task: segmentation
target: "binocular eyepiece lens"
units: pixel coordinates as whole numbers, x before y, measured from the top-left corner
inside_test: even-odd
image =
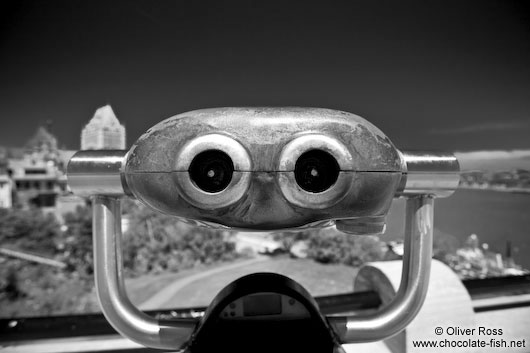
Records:
[[[209,150],[199,153],[192,161],[189,168],[189,174],[191,179],[197,187],[206,192],[213,193],[219,192],[225,189],[231,181],[234,170],[234,166],[231,158],[225,153],[219,150]]]
[[[306,152],[301,155],[296,162],[295,167],[295,179],[298,185],[304,190],[313,193],[317,193],[322,192],[330,188],[337,181],[340,169],[336,159],[330,154],[321,150],[314,149]]]

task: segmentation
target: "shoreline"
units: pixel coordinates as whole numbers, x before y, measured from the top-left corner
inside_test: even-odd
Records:
[[[494,187],[483,187],[464,185],[460,185],[457,189],[467,190],[488,191],[492,191],[508,193],[521,194],[530,194],[530,189],[528,188],[516,188]]]

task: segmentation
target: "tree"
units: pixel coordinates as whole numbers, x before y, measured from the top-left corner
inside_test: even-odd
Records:
[[[45,214],[39,209],[22,210],[20,209],[0,209],[0,238],[0,244],[11,246],[19,250],[35,252],[45,256],[54,256],[57,252],[57,242],[60,235],[60,226],[53,214]]]
[[[0,297],[5,297],[6,299],[12,301],[23,297],[27,294],[21,288],[19,279],[17,275],[17,266],[10,264],[3,267],[0,271]]]
[[[228,233],[215,230],[187,225],[176,218],[156,212],[142,205],[131,208],[129,216],[131,220],[129,231],[124,235],[123,257],[126,268],[137,274],[166,271],[177,271],[184,268],[189,268],[199,264],[205,264],[232,259],[236,256],[234,243],[226,240]]]
[[[309,239],[315,231],[313,230],[304,230],[300,231],[285,231],[273,234],[273,236],[275,241],[280,241],[282,245],[282,248],[286,250],[286,251],[290,251],[292,247],[296,242],[300,241],[304,241]]]
[[[354,236],[340,232],[333,228],[329,227],[320,230],[311,234],[308,241],[308,248],[307,253],[308,257],[322,263],[340,263],[353,266],[359,266],[366,262],[373,261],[382,260],[385,254],[384,245],[377,237],[371,236]]]
[[[93,272],[93,261],[92,230],[92,210],[90,206],[78,206],[75,212],[66,214],[64,218],[66,229],[63,235],[61,247],[63,251],[63,261],[66,262],[70,271],[76,271],[80,274],[85,275],[91,275]]]

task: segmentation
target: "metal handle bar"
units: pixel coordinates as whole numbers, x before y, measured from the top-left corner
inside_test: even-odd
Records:
[[[184,348],[189,340],[197,322],[195,319],[185,319],[166,321],[160,321],[139,311],[130,301],[125,291],[123,275],[121,240],[122,236],[121,227],[121,203],[119,197],[98,195],[93,198],[93,229],[95,277],[96,289],[102,312],[113,327],[122,335],[142,345],[153,348],[174,350]]]
[[[72,158],[68,167],[68,181],[71,188],[78,195],[93,196],[93,213],[95,278],[98,296],[104,316],[119,333],[147,347],[173,350],[185,348],[197,324],[196,320],[178,320],[161,322],[143,313],[133,306],[125,292],[122,273],[120,196],[131,194],[123,178],[123,167],[127,151],[80,151]],[[422,306],[428,287],[432,249],[433,223],[433,198],[449,196],[458,186],[458,162],[453,155],[425,153],[402,153],[403,167],[403,178],[396,195],[407,197],[405,233],[405,250],[401,282],[397,295],[389,305],[369,316],[348,316],[328,318],[342,342],[365,342],[383,339],[400,332],[410,323]]]
[[[327,317],[335,329],[342,343],[346,343],[375,341],[387,338],[402,331],[414,318],[424,302],[429,283],[432,250],[433,230],[433,197],[429,195],[418,195],[407,198],[403,264],[401,282],[398,292],[392,302],[382,309],[372,315],[360,316]]]

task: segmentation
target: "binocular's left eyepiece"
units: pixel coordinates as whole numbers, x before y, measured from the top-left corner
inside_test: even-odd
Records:
[[[234,170],[234,166],[231,158],[223,151],[211,149],[201,152],[193,159],[189,167],[189,174],[192,181],[200,190],[210,193],[215,193],[223,191],[231,182]]]
[[[182,197],[192,205],[205,209],[219,208],[228,206],[240,200],[248,189],[250,181],[250,171],[252,167],[251,159],[246,149],[238,142],[229,136],[221,134],[207,134],[190,140],[185,144],[177,154],[175,168],[173,173],[176,185]]]

